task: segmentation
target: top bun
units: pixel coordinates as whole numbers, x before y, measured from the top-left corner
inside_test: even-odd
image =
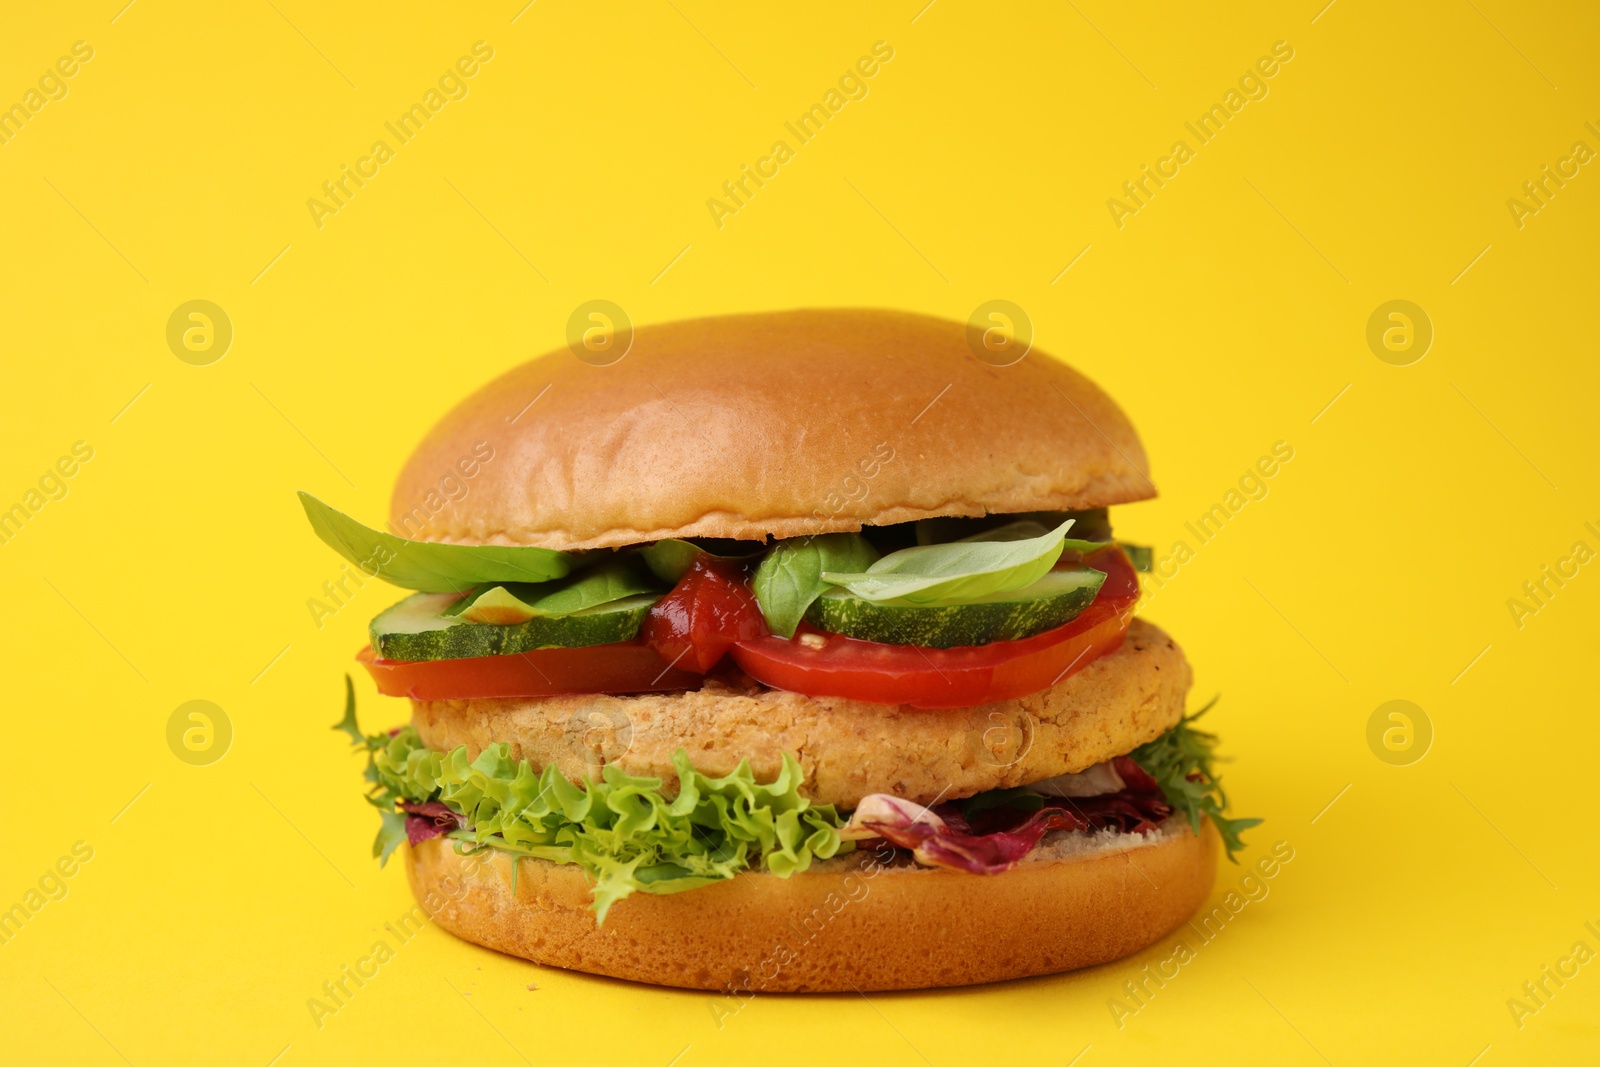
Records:
[[[390,508],[394,530],[416,539],[475,544],[535,545],[561,550],[615,547],[673,537],[758,539],[844,531],[940,516],[1090,509],[1154,497],[1143,448],[1127,417],[1105,393],[1077,372],[1036,350],[1006,367],[976,357],[965,324],[883,310],[818,309],[707,318],[637,328],[622,358],[606,366],[562,348],[511,370],[458,405],[429,433],[401,471]]]

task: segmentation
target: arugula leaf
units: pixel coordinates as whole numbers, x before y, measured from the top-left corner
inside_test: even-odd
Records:
[[[1069,519],[1041,535],[1008,540],[986,540],[994,531],[952,543],[914,546],[886,555],[861,572],[825,570],[820,577],[830,584],[841,586],[857,597],[874,602],[893,600],[922,605],[965,602],[987,595],[1026,588],[1049,572],[1069,544],[1064,536],[1075,520]],[[1071,547],[1095,544],[1090,542],[1070,542]]]
[[[1168,801],[1177,811],[1185,813],[1193,831],[1198,834],[1202,815],[1210,818],[1221,834],[1229,859],[1235,862],[1234,853],[1242,849],[1241,832],[1261,823],[1260,818],[1229,818],[1224,814],[1228,804],[1219,776],[1214,772],[1216,736],[1190,726],[1215,705],[1215,698],[1197,713],[1183,717],[1177,725],[1156,739],[1134,750],[1130,756],[1157,781]]]
[[[1044,795],[1027,786],[985,791],[956,802],[966,818],[990,809],[1009,806],[1032,811],[1041,810],[1046,799]]]
[[[355,711],[355,697],[352,677],[346,673],[345,678],[346,699],[344,715],[340,722],[335,724],[332,729],[343,732],[352,739],[352,746],[362,746],[367,739],[361,732],[357,723]]]
[[[736,552],[718,552],[686,539],[667,538],[641,548],[639,554],[653,573],[663,581],[676,584],[700,555],[705,555],[714,559],[740,561],[752,559],[762,551],[764,546],[755,546],[748,551]],[[730,547],[738,543],[733,541],[722,542]]]
[[[541,582],[566,576],[578,562],[575,555],[532,546],[480,546],[414,541],[367,527],[302,491],[298,495],[314,531],[323,541],[369,576],[379,577],[396,586],[424,592],[459,592],[486,582]]]
[[[525,622],[535,617],[562,616],[601,606],[629,596],[659,591],[654,583],[626,560],[612,560],[567,580],[536,584],[511,583],[487,587],[446,610],[445,614],[455,614],[472,622],[504,625]]]
[[[1153,550],[1150,546],[1133,544],[1125,542],[1118,542],[1119,546],[1127,555],[1135,570],[1142,572],[1150,572],[1153,568]]]
[[[824,571],[858,571],[870,567],[878,558],[877,551],[858,533],[835,533],[779,541],[761,562],[752,578],[752,589],[769,627],[774,633],[787,638],[792,637],[810,604],[830,586],[822,577]]]
[[[361,732],[356,718],[354,686],[350,675],[345,675],[346,698],[343,718],[331,728],[346,733],[352,740],[352,748],[361,748],[366,752],[368,759],[364,777],[371,787],[366,798],[369,803],[380,809],[381,823],[379,832],[373,843],[372,856],[380,860],[380,865],[385,865],[389,857],[406,838],[404,813],[394,809],[395,798],[381,786],[374,756],[376,752],[383,750],[392,738],[389,734],[366,735]]]

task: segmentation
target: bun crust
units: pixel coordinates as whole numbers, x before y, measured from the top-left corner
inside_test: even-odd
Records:
[[[625,355],[613,365],[595,367],[562,348],[510,371],[458,405],[424,439],[398,478],[390,511],[395,530],[417,539],[476,544],[536,545],[562,550],[614,547],[672,537],[766,538],[852,530],[931,517],[1097,508],[1155,496],[1143,447],[1127,418],[1111,399],[1083,375],[1035,350],[1011,366],[994,366],[973,355],[964,324],[900,312],[833,309],[707,318],[638,328]]]
[[[677,786],[672,756],[681,747],[697,769],[711,776],[726,775],[747,758],[759,781],[771,781],[780,772],[783,753],[796,753],[806,777],[800,792],[814,801],[853,811],[863,796],[882,792],[925,804],[1023,784],[1073,772],[1128,752],[1164,733],[1181,719],[1192,672],[1181,650],[1167,634],[1141,618],[1134,618],[1122,646],[1056,684],[1021,698],[966,708],[930,710],[771,690],[749,681],[747,689],[711,681],[698,692],[625,696],[573,695],[532,698],[413,702],[413,722],[427,747],[447,752],[464,743],[472,760],[489,744],[507,742],[512,759],[527,759],[538,772],[553,763],[571,782],[599,776],[604,765],[615,764],[628,774],[661,778],[670,791]]]
[[[1175,817],[1153,843],[1084,851],[1085,835],[1043,847],[1008,873],[986,876],[908,866],[875,867],[865,852],[850,853],[783,880],[767,873],[742,873],[730,881],[671,895],[635,894],[613,906],[603,927],[588,909],[590,892],[578,867],[524,858],[513,894],[510,859],[502,852],[462,857],[438,838],[404,850],[414,895],[442,927],[464,939],[542,964],[664,986],[731,991],[730,1012],[751,992],[845,992],[964,985],[1059,972],[1116,960],[1150,945],[1180,925],[1207,898],[1214,880],[1219,836],[1207,820],[1198,839]]]

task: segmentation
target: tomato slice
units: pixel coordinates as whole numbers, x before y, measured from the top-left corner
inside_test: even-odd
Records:
[[[772,635],[738,643],[731,652],[735,662],[750,676],[764,685],[815,696],[833,696],[878,703],[903,704],[925,708],[967,707],[1024,696],[1055,684],[1122,644],[1138,594],[1138,578],[1125,554],[1113,546],[1081,560],[1084,564],[1106,572],[1107,578],[1091,607],[1061,627],[1024,639],[948,649],[928,649],[863,641],[802,626],[793,641]]]
[[[573,693],[630,693],[697,689],[704,681],[701,675],[670,667],[650,648],[638,641],[576,648],[543,649],[517,654],[433,661],[406,661],[379,659],[369,645],[356,656],[372,675],[381,694],[423,700],[540,696]]]

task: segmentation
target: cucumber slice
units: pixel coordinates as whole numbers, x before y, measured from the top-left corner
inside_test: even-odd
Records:
[[[1060,626],[1078,615],[1093,602],[1106,575],[1088,567],[1063,567],[1048,572],[1043,578],[1021,590],[991,595],[963,603],[927,606],[895,601],[869,602],[836,587],[817,598],[805,614],[808,621],[819,629],[874,642],[936,648],[978,645],[1026,637]]]
[[[459,599],[459,594],[423,594],[409,597],[375,617],[369,627],[372,645],[380,658],[402,660],[440,660],[517,653],[543,648],[578,647],[627,641],[636,637],[650,607],[660,598],[658,594],[634,595],[562,616],[540,616],[511,626],[477,623],[442,613]]]

